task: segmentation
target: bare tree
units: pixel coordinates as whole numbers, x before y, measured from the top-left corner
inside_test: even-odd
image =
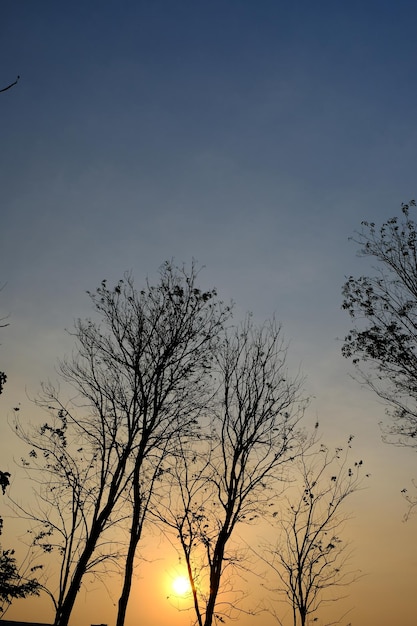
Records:
[[[62,504],[58,511],[57,523],[62,531],[68,519],[68,528],[61,536],[60,550],[68,556],[69,569],[64,567],[64,586],[55,620],[56,626],[67,626],[84,575],[96,562],[99,543],[111,525],[118,524],[122,518],[129,520],[129,542],[124,571],[124,582],[119,604],[117,625],[123,625],[129,596],[135,553],[141,535],[155,481],[163,470],[164,459],[172,452],[173,442],[183,435],[189,438],[198,428],[198,418],[210,388],[206,380],[220,331],[231,310],[217,300],[215,290],[203,291],[196,287],[198,272],[193,264],[189,271],[166,262],[161,268],[159,283],[154,286],[149,283],[140,291],[135,290],[132,277],[127,276],[110,290],[105,281],[91,297],[96,313],[101,317],[101,325],[90,320],[77,322],[74,333],[77,344],[76,356],[62,362],[60,368],[61,377],[77,391],[78,397],[69,404],[61,402],[59,393],[50,386],[44,387],[43,404],[54,409],[60,424],[44,425],[38,435],[47,443],[38,444],[49,470],[55,471],[60,502],[67,505],[64,522]],[[60,452],[53,452],[56,441]]]
[[[34,505],[10,499],[12,507],[20,519],[25,519],[30,522],[29,547],[45,559],[50,555],[54,560],[53,576],[48,576],[45,568],[42,587],[52,601],[57,615],[59,614],[69,588],[74,571],[74,564],[82,557],[85,546],[89,540],[92,527],[106,481],[110,482],[112,478],[112,467],[103,465],[103,458],[99,459],[97,449],[91,446],[90,440],[73,429],[68,411],[61,407],[58,412],[51,410],[50,420],[31,432],[19,422],[16,408],[15,421],[16,432],[30,447],[28,457],[20,461],[33,485]],[[106,570],[109,566],[109,561],[120,556],[114,541],[107,540],[105,531],[113,527],[123,516],[115,502],[113,512],[96,543],[94,554],[87,564],[85,572],[99,575],[100,565],[106,561]],[[52,399],[53,389],[48,387],[48,400]]]
[[[344,502],[361,487],[363,464],[361,460],[351,464],[349,460],[352,438],[350,436],[345,448],[337,447],[333,453],[322,444],[318,450],[311,449],[294,462],[294,468],[298,470],[294,478],[298,482],[289,487],[289,493],[273,515],[277,522],[276,528],[277,538],[276,543],[263,545],[262,558],[276,574],[279,586],[272,589],[275,595],[284,592],[292,609],[293,626],[306,626],[308,618],[317,612],[323,603],[340,599],[340,595],[333,595],[333,591],[347,586],[357,579],[359,574],[350,568],[348,545],[341,536],[349,516],[343,510]],[[276,620],[282,625],[281,619],[274,609]]]
[[[207,427],[207,437],[200,446],[189,449],[182,448],[172,472],[172,480],[167,498],[159,509],[159,518],[174,531],[179,541],[179,548],[184,556],[191,585],[194,609],[199,626],[211,626],[214,621],[223,620],[223,608],[219,606],[219,595],[223,586],[232,587],[225,571],[242,565],[242,553],[233,545],[232,538],[237,525],[253,522],[264,515],[277,482],[286,478],[286,464],[299,453],[300,444],[297,428],[306,406],[300,392],[301,382],[298,378],[291,380],[288,376],[286,364],[286,347],[283,341],[280,326],[273,322],[257,327],[249,316],[242,325],[226,333],[217,357],[217,403]]]

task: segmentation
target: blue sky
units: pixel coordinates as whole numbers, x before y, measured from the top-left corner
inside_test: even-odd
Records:
[[[72,303],[104,277],[115,280],[128,268],[140,275],[151,273],[166,257],[188,262],[192,256],[207,266],[209,279],[246,307],[291,318],[309,300],[328,300],[330,278],[334,278],[334,303],[344,274],[349,273],[354,251],[346,239],[363,218],[387,217],[414,194],[415,137],[414,76],[416,56],[413,28],[415,13],[411,3],[297,3],[233,2],[99,2],[58,4],[51,2],[6,2],[3,7],[1,46],[4,83],[21,74],[20,84],[2,96],[2,139],[1,170],[4,213],[2,230],[9,304],[19,283],[49,310],[69,294]]]
[[[397,213],[401,203],[417,196],[417,80],[417,5],[409,1],[316,2],[246,1],[99,1],[58,3],[51,0],[3,0],[0,10],[0,88],[21,76],[18,85],[0,95],[0,177],[2,206],[0,230],[1,292],[0,313],[10,316],[10,326],[2,332],[2,365],[10,380],[1,401],[2,412],[36,392],[40,380],[54,376],[54,363],[72,346],[64,331],[76,317],[90,314],[86,289],[94,289],[104,277],[114,282],[131,269],[139,284],[166,259],[188,262],[194,257],[205,267],[201,281],[217,286],[223,299],[235,299],[239,311],[251,310],[261,319],[277,314],[291,343],[291,360],[308,375],[307,390],[315,396],[313,408],[333,436],[354,431],[361,447],[375,465],[374,510],[387,513],[382,490],[390,480],[392,524],[401,524],[402,502],[398,494],[414,467],[414,458],[381,445],[377,425],[385,409],[351,381],[337,341],[349,328],[349,319],[340,309],[343,277],[366,269],[348,238],[364,219],[381,221]],[[403,626],[413,626],[416,606],[403,584],[409,617],[404,616]],[[6,423],[1,425],[3,457],[10,458],[9,432]],[[378,623],[387,626],[396,621],[384,606]],[[386,474],[380,457],[393,460]],[[366,624],[364,608],[354,625]],[[415,559],[407,571],[417,574]],[[393,463],[400,474],[390,474]]]

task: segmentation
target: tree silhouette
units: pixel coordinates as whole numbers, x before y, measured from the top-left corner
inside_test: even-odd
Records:
[[[40,404],[51,412],[52,419],[31,434],[20,428],[20,435],[32,446],[26,467],[35,471],[41,506],[37,514],[27,511],[37,526],[38,545],[61,560],[55,625],[67,626],[84,575],[107,559],[117,557],[112,539],[118,526],[123,522],[129,532],[123,587],[118,606],[117,625],[123,625],[130,591],[135,556],[155,485],[178,438],[189,437],[198,430],[198,418],[210,391],[208,376],[220,332],[231,311],[218,300],[215,290],[200,290],[197,285],[198,271],[193,263],[190,270],[165,263],[160,270],[159,282],[155,285],[147,282],[143,289],[137,290],[129,274],[111,290],[105,281],[90,295],[98,320],[79,320],[75,326],[76,351],[73,357],[60,363],[61,380],[77,392],[73,402],[61,399],[62,394],[51,385],[45,385]]]
[[[4,496],[6,489],[10,483],[10,473],[6,472],[0,471],[0,488]],[[0,395],[2,394],[5,384],[7,380],[7,375],[2,371],[0,371]],[[0,533],[1,535],[3,524],[3,520],[0,515]],[[8,324],[5,323],[0,323],[0,329],[6,327]],[[0,318],[0,322],[1,322],[5,319],[1,320]],[[0,290],[3,288],[1,286]]]
[[[342,353],[347,358],[351,358],[357,369],[360,379],[388,403],[390,416],[393,422],[388,431],[388,441],[417,448],[417,233],[416,224],[410,217],[410,210],[416,205],[413,201],[402,205],[402,218],[393,217],[377,228],[374,222],[362,222],[362,231],[352,239],[360,246],[359,254],[376,262],[373,275],[356,278],[350,276],[343,286],[343,309],[347,310],[355,325],[345,338]]]
[[[273,588],[274,595],[284,592],[291,606],[294,626],[306,626],[308,618],[317,612],[323,603],[337,599],[332,592],[350,584],[358,578],[358,572],[350,570],[348,546],[341,535],[348,516],[341,510],[347,498],[359,489],[362,481],[363,465],[362,460],[349,464],[352,437],[349,437],[347,444],[344,448],[339,447],[333,452],[323,445],[310,450],[295,461],[294,474],[295,485],[289,487],[284,503],[277,503],[277,509],[273,514],[277,537],[276,541],[263,546],[263,559],[278,577],[279,585]],[[278,622],[282,623],[280,618],[274,610]]]
[[[14,599],[25,598],[31,595],[39,595],[40,589],[40,585],[36,579],[28,579],[23,577],[20,572],[14,554],[14,550],[4,550],[0,549],[0,614],[4,615]],[[31,568],[32,573],[37,568]]]
[[[225,608],[224,602],[219,602],[220,587],[232,590],[232,577],[227,575],[227,570],[235,574],[237,568],[242,566],[242,556],[232,542],[235,529],[239,525],[251,523],[265,515],[274,487],[286,477],[286,466],[300,451],[299,433],[297,428],[306,404],[300,393],[301,380],[288,377],[286,362],[286,347],[283,341],[280,326],[273,322],[257,327],[249,316],[244,323],[226,333],[217,353],[216,384],[218,388],[212,412],[212,419],[206,423],[206,436],[199,446],[179,449],[165,498],[161,503],[157,515],[166,526],[173,530],[186,563],[192,591],[194,609],[199,626],[210,626],[216,621],[222,621],[237,605],[236,599]]]
[[[35,579],[31,578],[27,578],[21,574],[15,558],[13,549],[4,550],[0,546],[0,614],[4,614],[14,599],[20,598],[24,598],[30,595],[38,595],[40,587],[39,582]],[[3,495],[10,484],[10,472],[0,471],[0,488]],[[0,395],[7,378],[4,372],[0,372]],[[0,535],[2,534],[3,524],[3,520],[0,515]],[[7,326],[9,324],[2,323],[0,328]],[[30,571],[35,571],[38,567],[33,567]]]

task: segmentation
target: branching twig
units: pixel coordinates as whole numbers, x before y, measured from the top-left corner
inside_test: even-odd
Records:
[[[11,88],[17,84],[20,78],[20,76],[18,75],[15,81],[7,86],[1,89],[0,88],[0,93],[5,91]]]

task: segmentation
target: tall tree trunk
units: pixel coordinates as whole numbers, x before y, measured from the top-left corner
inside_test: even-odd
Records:
[[[202,616],[200,610],[198,599],[197,591],[193,574],[192,569],[190,558],[190,553],[185,552],[186,557],[187,571],[189,580],[191,585],[192,591],[193,600],[195,612],[196,613],[198,626],[203,626]]]
[[[213,557],[213,562],[210,575],[210,585],[209,598],[207,604],[204,626],[212,626],[216,602],[219,589],[225,548],[228,536],[224,531],[221,531],[217,542]]]
[[[68,590],[62,603],[58,609],[55,617],[54,626],[68,626],[69,619],[84,575],[90,559],[94,551],[102,530],[102,521],[96,520],[74,572]]]
[[[119,495],[120,484],[124,475],[130,447],[126,447],[113,476],[106,503],[92,525],[91,530],[83,550],[75,569],[67,592],[62,603],[57,610],[54,623],[54,626],[68,626],[69,621],[82,580],[102,532],[113,510]]]
[[[130,594],[132,582],[134,561],[137,547],[141,536],[143,526],[144,512],[142,509],[142,501],[140,492],[139,481],[140,468],[141,462],[137,462],[135,469],[133,480],[133,506],[131,527],[129,545],[125,565],[125,571],[122,592],[118,602],[118,610],[116,626],[124,626],[128,601]]]

